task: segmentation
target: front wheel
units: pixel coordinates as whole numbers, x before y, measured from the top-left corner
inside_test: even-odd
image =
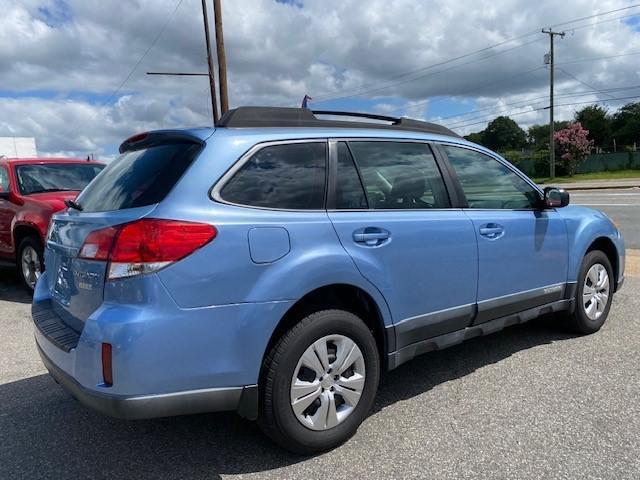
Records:
[[[35,236],[26,236],[20,243],[18,249],[18,269],[24,286],[28,291],[32,293],[39,278],[44,270],[43,253],[43,248],[39,239]]]
[[[609,259],[602,251],[594,250],[585,255],[580,271],[576,292],[576,307],[574,312],[570,317],[571,326],[580,333],[587,334],[594,333],[599,330],[607,319],[613,298],[614,284],[613,271]]]
[[[353,435],[371,408],[379,382],[380,366],[378,351],[373,335],[361,319],[349,312],[338,310],[323,310],[307,316],[285,333],[273,347],[265,359],[261,375],[259,424],[268,436],[285,448],[297,453],[308,454],[323,451],[341,444]]]

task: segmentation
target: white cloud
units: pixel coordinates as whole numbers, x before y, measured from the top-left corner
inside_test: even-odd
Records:
[[[525,112],[542,104],[531,100],[546,95],[549,75],[545,69],[514,77],[542,65],[542,57],[548,47],[548,39],[540,33],[520,40],[524,43],[540,40],[497,56],[494,52],[513,48],[517,42],[453,63],[405,76],[401,75],[555,23],[629,5],[623,0],[528,1],[524,0],[431,1],[389,0],[304,0],[302,7],[265,0],[223,0],[231,105],[250,104],[298,105],[305,92],[318,100],[364,91],[374,111],[430,118],[444,102],[433,97],[446,96],[461,102],[475,99],[475,109],[504,105],[503,110],[486,110],[486,115]],[[0,135],[36,136],[42,152],[105,152],[133,132],[154,128],[205,124],[210,121],[207,79],[145,76],[147,70],[186,71],[207,71],[199,0],[184,0],[158,41],[113,100],[111,96],[145,52],[174,10],[178,0],[122,0],[115,2],[80,0],[0,0]],[[568,32],[566,39],[556,41],[558,62],[640,51],[640,33],[618,20]],[[640,84],[639,55],[592,62],[568,63],[562,68],[598,89]],[[558,71],[557,93],[569,93],[588,89]],[[543,123],[548,118],[546,109],[514,116],[520,124]],[[557,118],[569,118],[576,107],[558,107]],[[464,125],[462,120],[479,114],[447,119],[442,123]],[[582,24],[634,13],[638,9],[623,11]],[[462,133],[483,128],[482,123],[461,129]],[[640,89],[613,94],[620,97],[640,93]],[[572,99],[576,101],[598,99],[596,95]]]

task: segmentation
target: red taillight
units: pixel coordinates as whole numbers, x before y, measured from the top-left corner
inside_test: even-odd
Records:
[[[87,237],[80,251],[79,256],[81,258],[95,260],[108,260],[113,242],[118,232],[118,228],[114,227],[109,227],[91,232]]]
[[[95,231],[89,234],[78,255],[83,259],[110,261],[108,278],[118,278],[153,272],[185,257],[215,238],[218,232],[214,226],[200,223],[158,219],[142,219],[134,222]]]
[[[112,356],[112,345],[108,343],[102,343],[102,361],[103,381],[106,386],[113,386]]]

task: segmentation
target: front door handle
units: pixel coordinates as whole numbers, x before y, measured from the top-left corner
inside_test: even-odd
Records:
[[[488,223],[488,224],[481,226],[479,230],[479,234],[489,239],[496,239],[502,237],[504,233],[504,226],[494,223]]]
[[[367,227],[362,229],[356,230],[353,234],[353,238],[354,242],[368,246],[373,247],[381,245],[389,240],[390,236],[390,232],[384,229],[376,227]]]

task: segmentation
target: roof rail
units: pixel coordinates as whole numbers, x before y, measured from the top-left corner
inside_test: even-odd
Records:
[[[241,128],[277,127],[356,128],[400,130],[405,130],[426,133],[431,133],[459,137],[456,133],[445,127],[437,124],[406,118],[399,118],[381,115],[355,112],[325,111],[312,111],[308,109],[298,108],[272,107],[239,107],[228,111],[216,123],[217,127]],[[384,123],[319,119],[316,115],[327,116],[355,117],[388,122]]]

